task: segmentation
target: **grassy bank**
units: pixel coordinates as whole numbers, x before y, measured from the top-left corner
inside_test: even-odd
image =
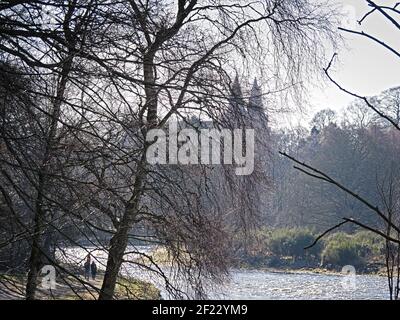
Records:
[[[98,298],[98,294],[103,281],[104,274],[100,273],[96,279],[87,282],[81,277],[77,278],[69,275],[58,276],[56,280],[56,288],[53,290],[42,289],[40,282],[38,288],[37,299],[44,300],[94,300]],[[156,288],[153,284],[133,278],[119,277],[117,283],[115,294],[115,298],[119,300],[156,300],[161,299],[160,290]],[[23,299],[26,281],[26,275],[16,274],[10,275],[0,275],[0,299]]]
[[[385,274],[384,256],[385,246],[384,241],[372,233],[363,231],[353,234],[339,233],[335,233],[325,238],[309,249],[304,249],[315,241],[316,233],[308,229],[276,229],[274,230],[261,230],[252,244],[245,250],[239,251],[236,260],[236,267],[242,268],[259,269],[279,270],[284,271],[309,271],[322,273],[340,272],[343,266],[350,265],[354,266],[358,274]]]

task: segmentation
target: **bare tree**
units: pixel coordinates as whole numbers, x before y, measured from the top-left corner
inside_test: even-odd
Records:
[[[389,187],[380,187],[381,198],[384,200],[385,209],[380,209],[377,205],[370,202],[364,197],[358,194],[332,177],[308,164],[302,162],[284,152],[280,153],[296,163],[295,168],[307,175],[335,186],[340,189],[371,210],[381,221],[382,228],[378,228],[361,221],[348,217],[344,217],[342,221],[322,233],[310,247],[314,245],[323,237],[330,232],[348,223],[352,224],[375,233],[385,239],[387,244],[386,261],[388,276],[390,295],[390,299],[398,299],[398,279],[394,284],[395,274],[399,270],[398,247],[400,243],[398,233],[400,230],[400,226],[394,216],[395,206],[398,202],[397,195],[394,194],[394,187],[393,182],[389,182]],[[328,66],[324,69],[327,76],[340,90],[360,100],[370,109],[381,118],[388,122],[395,131],[400,129],[396,116],[393,116],[388,108],[375,103],[380,102],[355,93],[345,88],[332,78],[329,72],[336,54],[332,58]],[[390,24],[400,30],[400,26],[398,19],[400,12],[398,9],[399,3],[392,5],[380,5],[370,0],[365,0],[372,9],[362,17],[359,22],[360,26],[371,14],[378,14],[384,18]],[[344,32],[358,35],[369,39],[383,47],[400,58],[399,52],[394,48],[388,44],[372,35],[363,31],[358,31],[342,28],[338,28]]]
[[[393,237],[400,241],[399,232],[393,230],[392,225],[399,225],[399,196],[398,173],[391,167],[386,178],[383,182],[379,184],[378,189],[388,217],[389,223],[386,224],[386,237]],[[400,251],[400,243],[392,243],[390,240],[386,239],[386,249],[385,253],[386,263],[386,267],[388,282],[390,297],[391,300],[399,300],[400,286],[399,288],[400,280],[400,259],[399,255]]]
[[[145,5],[131,0],[129,4],[138,24],[134,26],[135,44],[138,55],[133,64],[136,73],[140,75],[139,81],[142,85],[144,95],[139,106],[139,126],[143,127],[143,133],[152,128],[160,128],[168,122],[173,114],[180,116],[189,110],[197,110],[217,121],[226,104],[223,84],[230,82],[226,69],[225,58],[228,51],[232,57],[242,54],[245,59],[250,59],[252,53],[244,40],[252,39],[256,43],[261,42],[258,24],[263,25],[270,33],[269,37],[274,43],[274,50],[282,52],[273,56],[287,57],[281,60],[289,61],[289,67],[287,71],[292,83],[299,74],[290,68],[301,65],[296,52],[305,49],[300,59],[307,58],[315,62],[318,57],[316,47],[306,48],[311,38],[319,37],[317,30],[327,31],[321,35],[328,35],[329,25],[329,18],[320,11],[324,7],[316,7],[304,1],[285,3],[273,1],[265,3],[257,2],[253,4],[244,3],[229,3],[201,4],[196,1],[178,1],[175,15],[171,16],[170,9],[156,2]],[[99,299],[112,299],[116,280],[127,244],[129,231],[140,216],[140,207],[144,189],[149,178],[149,168],[145,160],[145,154],[149,144],[145,142],[138,158],[133,190],[115,234],[112,238],[104,282]],[[304,19],[308,21],[304,30],[299,22]],[[139,79],[126,79],[135,82]]]
[[[146,154],[153,142],[145,139],[150,129],[164,129],[173,121],[197,128],[190,120],[195,116],[217,128],[235,128],[224,116],[229,113],[233,74],[238,70],[251,74],[254,64],[275,72],[274,92],[290,92],[294,98],[301,98],[302,79],[321,66],[325,52],[320,44],[337,40],[331,29],[337,16],[327,3],[314,4],[307,0],[285,1],[211,1],[179,0],[173,3],[158,1],[72,1],[8,1],[0,6],[0,48],[2,61],[15,66],[14,73],[20,73],[33,82],[27,89],[28,97],[36,102],[32,106],[23,103],[16,122],[22,122],[25,115],[33,115],[31,126],[22,136],[38,136],[34,160],[20,136],[4,139],[8,154],[12,160],[2,159],[2,177],[7,183],[1,191],[9,209],[19,217],[22,213],[15,202],[22,203],[29,214],[27,221],[21,221],[24,237],[31,249],[25,298],[35,299],[37,291],[37,277],[44,259],[57,267],[67,283],[72,276],[99,299],[114,299],[123,263],[139,266],[160,276],[171,293],[178,297],[188,296],[178,284],[182,279],[198,298],[204,296],[206,282],[216,282],[226,273],[229,262],[229,235],[250,225],[256,220],[257,190],[249,188],[265,182],[262,175],[235,177],[230,167],[217,168],[211,165],[182,166],[172,165],[166,167],[148,164]],[[79,245],[75,233],[106,253],[105,274],[101,289],[94,288],[77,276],[61,262],[45,253],[46,234],[51,232],[65,243]],[[151,257],[132,249],[142,260],[128,259],[131,241],[137,239],[165,246],[172,258],[174,282]],[[244,116],[236,113],[235,123],[245,124]],[[103,233],[110,243],[106,245],[96,237]],[[12,131],[7,125],[3,131],[5,136]],[[10,114],[5,112],[5,122],[10,121]]]

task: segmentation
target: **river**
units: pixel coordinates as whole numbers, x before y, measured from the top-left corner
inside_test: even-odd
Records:
[[[253,299],[286,300],[326,299],[333,300],[377,300],[388,299],[387,279],[384,277],[369,275],[357,275],[349,277],[339,274],[323,274],[308,272],[275,272],[264,270],[231,270],[230,277],[224,285],[214,288],[209,291],[209,297],[212,299],[240,299],[249,300]],[[163,297],[168,299],[168,293],[163,289],[162,281],[155,278],[153,274],[145,273],[129,264],[125,264],[121,271],[124,274],[128,274],[153,283],[160,289]],[[64,251],[68,256],[68,262],[81,264],[87,252],[80,248],[69,248]],[[92,253],[101,264],[106,261],[106,255],[99,251],[96,251]],[[151,252],[151,247],[140,247],[140,252]]]
[[[325,299],[332,300],[366,300],[370,299],[377,300],[388,299],[387,279],[384,277],[365,275],[357,275],[352,278],[347,280],[343,275],[322,274],[312,273],[293,273],[262,271],[236,270],[232,270],[231,280],[225,287],[222,293],[212,295],[214,298],[231,299],[253,299],[286,300]]]

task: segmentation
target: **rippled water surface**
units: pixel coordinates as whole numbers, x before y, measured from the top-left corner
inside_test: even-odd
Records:
[[[232,281],[224,287],[222,294],[213,294],[213,298],[238,299],[331,299],[339,300],[360,299],[388,299],[387,281],[385,277],[359,275],[355,276],[354,280],[346,281],[342,275],[330,275],[309,273],[278,273],[262,271],[244,271],[234,270],[232,273]]]

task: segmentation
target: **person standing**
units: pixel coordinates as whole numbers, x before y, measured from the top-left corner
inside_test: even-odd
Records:
[[[89,253],[86,259],[86,261],[84,265],[84,276],[86,280],[90,280],[91,266],[91,260],[90,255]]]
[[[91,271],[92,279],[95,280],[96,280],[97,268],[97,266],[94,260],[93,261],[91,264]]]

